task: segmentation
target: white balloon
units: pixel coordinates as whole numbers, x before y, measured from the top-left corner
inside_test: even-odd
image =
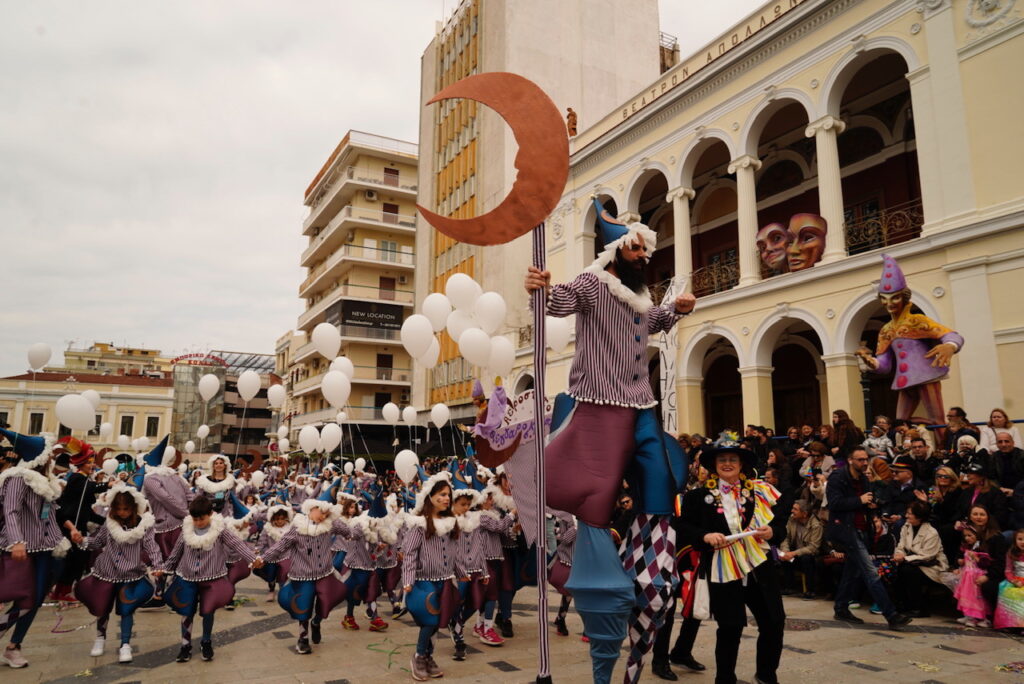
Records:
[[[198,438],[202,440],[209,436],[210,432],[209,426],[204,424],[199,427],[196,434]]]
[[[187,454],[193,454],[196,446],[194,441],[189,440],[184,444],[184,449]]]
[[[382,408],[382,415],[385,421],[390,424],[393,425],[397,424],[400,418],[401,412],[398,406],[392,402],[387,402]]]
[[[73,430],[91,430],[95,425],[95,419],[94,408],[87,398],[79,394],[68,394],[58,400],[55,408],[58,419],[62,424]]]
[[[205,374],[200,379],[198,385],[198,392],[204,401],[208,401],[215,396],[220,389],[221,385],[220,379],[215,374]]]
[[[400,451],[396,456],[394,462],[394,469],[399,478],[408,485],[417,478],[419,460],[415,452],[406,449]]]
[[[278,441],[278,445],[279,453],[287,453],[290,449],[290,440],[287,438],[280,438]]]
[[[417,422],[417,410],[411,406],[406,406],[402,411],[402,420],[406,423],[411,425]]]
[[[462,334],[458,340],[458,344],[460,352],[464,358],[474,365],[483,366],[487,366],[490,360],[491,342],[490,337],[482,330],[478,328],[468,328]]]
[[[144,451],[149,449],[151,445],[149,438],[145,436],[141,436],[137,441],[139,450]]]
[[[320,438],[324,451],[331,452],[340,445],[343,435],[341,427],[333,423],[327,423],[321,429]]]
[[[127,436],[122,434],[118,436],[116,444],[118,448],[123,451],[127,451],[131,444],[131,439]]]
[[[174,446],[168,445],[165,449],[163,458],[168,462],[172,462],[177,454],[177,450]]]
[[[89,389],[91,390],[86,390],[81,393],[90,403],[94,410],[98,410],[100,405],[101,399],[100,395],[97,391]]]
[[[300,430],[299,437],[299,444],[303,451],[310,453],[316,451],[319,446],[320,436],[317,428],[311,425],[307,425]]]
[[[433,328],[430,320],[422,314],[414,314],[406,319],[403,324],[400,333],[401,340],[404,347],[413,358],[421,356],[427,351],[433,338]]]
[[[452,340],[457,341],[465,330],[472,327],[478,327],[478,323],[476,320],[475,315],[469,312],[461,310],[454,310],[449,316],[446,325],[447,330]]]
[[[351,384],[347,375],[343,372],[339,370],[331,370],[326,373],[322,379],[320,388],[323,395],[334,409],[341,409],[346,403],[349,397],[351,390]]]
[[[445,287],[445,293],[452,306],[457,309],[471,310],[477,299],[481,296],[482,289],[479,284],[468,275],[461,273],[454,273],[447,281]]]
[[[132,439],[131,446],[132,450],[137,452],[141,450],[139,444],[139,439],[137,438],[133,440]]]
[[[39,370],[49,362],[52,352],[50,345],[42,342],[32,344],[28,349],[27,354],[29,365],[32,370]]]
[[[237,381],[237,389],[240,396],[244,402],[250,401],[256,396],[260,389],[261,385],[261,380],[260,375],[255,371],[250,369],[242,372]]]
[[[548,347],[553,351],[557,353],[562,352],[569,343],[571,330],[567,319],[548,316],[546,318],[546,336]]]
[[[289,432],[289,429],[287,425],[280,425],[276,432],[278,439],[282,439],[288,436]]]
[[[488,334],[492,334],[500,328],[505,321],[507,306],[502,296],[496,292],[486,292],[479,297],[474,306],[474,311],[481,328]]]
[[[109,476],[112,477],[115,473],[119,464],[119,462],[114,458],[108,458],[103,461],[102,466],[103,471]]]
[[[344,465],[344,473],[347,475],[351,475],[354,469],[353,463],[351,462],[346,462]]]
[[[111,423],[107,422],[103,422],[100,426],[99,432],[101,439],[105,439],[113,434],[113,427]]]
[[[491,339],[491,347],[488,365],[489,370],[494,374],[500,376],[507,376],[511,371],[515,361],[515,347],[511,341],[506,337],[502,336],[496,336]]]
[[[366,466],[366,460],[361,457],[355,460],[354,466],[356,471],[364,471]]]
[[[417,358],[416,361],[421,365],[427,369],[435,368],[439,360],[440,347],[437,338],[433,338],[429,348],[423,356]]]
[[[428,295],[423,301],[421,305],[421,311],[429,320],[435,333],[445,328],[448,317],[452,311],[452,307],[451,303],[445,295],[441,293],[436,292]]]
[[[338,424],[344,423],[347,419],[347,414],[343,411],[339,411],[336,415],[335,419]]]
[[[315,349],[323,356],[329,359],[334,359],[337,355],[341,345],[341,336],[338,328],[329,323],[324,322],[316,325],[311,334],[311,341]]]
[[[344,356],[339,356],[332,361],[328,370],[343,372],[351,380],[354,376],[354,366],[351,360]]]
[[[443,427],[447,423],[450,418],[450,411],[448,406],[443,403],[436,403],[431,409],[431,421],[439,428]]]
[[[279,384],[275,384],[270,386],[267,391],[268,402],[272,408],[280,408],[286,399],[287,393],[283,385]]]

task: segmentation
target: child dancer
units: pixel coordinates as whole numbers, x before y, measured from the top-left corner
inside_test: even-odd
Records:
[[[499,596],[499,589],[506,581],[511,582],[513,578],[506,578],[507,569],[502,542],[511,532],[514,522],[514,516],[501,516],[495,506],[495,494],[500,494],[496,487],[492,485],[485,489],[479,519],[483,549],[488,569],[489,581],[486,587],[483,606],[479,613],[477,622],[474,628],[474,633],[485,645],[498,647],[505,641],[494,629],[494,616]]]
[[[565,589],[565,584],[568,580],[572,565],[572,558],[577,534],[576,519],[570,514],[555,510],[554,515],[558,526],[555,556],[549,566],[549,580],[551,584],[562,596],[560,606],[554,624],[560,636],[568,636],[569,632],[565,620],[572,598],[571,594]]]
[[[1000,584],[994,619],[994,628],[999,629],[1012,629],[1017,630],[1024,629],[1024,529],[1020,529],[1015,532],[1013,545],[1006,554],[1005,579]]]
[[[132,648],[130,644],[135,610],[153,597],[154,588],[147,578],[147,567],[154,569],[154,576],[162,574],[160,568],[163,559],[155,539],[155,520],[143,495],[137,490],[118,484],[104,495],[109,504],[108,517],[104,523],[80,545],[83,550],[100,553],[93,562],[91,573],[75,585],[75,595],[97,620],[97,634],[90,655],[95,657],[103,655],[110,612],[115,607],[120,619],[120,648],[118,654],[118,663],[132,662]]]
[[[411,673],[414,680],[422,681],[443,676],[443,672],[431,656],[434,650],[433,637],[440,625],[447,625],[458,608],[458,591],[456,579],[466,577],[457,550],[458,527],[450,509],[451,497],[450,474],[446,470],[427,479],[417,497],[417,502],[409,521],[409,529],[404,539],[402,575],[407,607],[419,629],[416,651],[411,660]]]
[[[191,633],[193,620],[198,606],[202,619],[201,654],[204,661],[213,660],[212,636],[215,611],[229,604],[233,598],[235,589],[228,577],[228,557],[231,552],[255,567],[262,567],[262,562],[248,545],[227,528],[227,522],[223,516],[215,514],[212,502],[200,494],[189,504],[189,516],[183,521],[182,535],[165,564],[165,572],[176,572],[176,577],[166,592],[165,599],[168,605],[181,616],[181,647],[176,662],[189,662],[192,650]]]
[[[375,606],[367,600],[370,579],[376,570],[376,563],[371,554],[370,548],[376,548],[377,536],[371,525],[371,520],[366,512],[350,518],[347,522],[349,530],[345,545],[346,551],[343,574],[347,588],[347,607],[346,614],[341,623],[345,630],[359,630],[360,628],[354,617],[355,606],[361,602],[367,602],[367,613],[371,620],[370,631],[378,632],[387,630],[389,624],[376,614]]]
[[[969,626],[988,626],[988,615],[991,609],[985,600],[979,585],[979,579],[987,577],[988,567],[992,559],[984,549],[978,537],[978,532],[971,526],[966,526],[962,529],[963,541],[962,548],[963,558],[959,581],[953,595],[957,601],[957,608],[964,615],[956,621]]]
[[[279,605],[300,623],[300,630],[296,648],[298,654],[313,653],[309,643],[319,644],[321,640],[320,622],[329,616],[330,610],[345,598],[346,587],[332,565],[332,535],[349,535],[349,527],[339,516],[339,508],[328,501],[307,498],[302,505],[300,514],[295,515],[287,532],[265,552],[264,558],[270,563],[278,563],[290,558],[291,562],[287,572],[288,581],[280,590],[278,596]]]
[[[383,594],[387,595],[391,603],[393,616],[398,613],[398,599],[394,591],[401,579],[401,570],[398,563],[399,552],[397,547],[401,522],[390,513],[383,518],[371,518],[372,528],[378,541],[375,552],[371,554],[375,564],[375,571],[370,581],[366,600],[374,615],[379,615],[376,603],[378,598]],[[389,624],[380,619],[381,624]]]
[[[13,668],[23,668],[29,664],[19,649],[55,577],[55,558],[65,555],[71,544],[61,534],[55,510],[56,502],[61,492],[60,484],[53,476],[52,456],[55,442],[54,435],[26,436],[1,428],[0,432],[11,444],[18,461],[0,474],[0,505],[2,509],[0,538],[0,603],[10,602],[11,606],[0,625],[0,637],[14,626],[10,642],[0,657],[1,661]],[[71,534],[71,540],[77,544],[83,539],[75,529]]]
[[[273,505],[266,510],[266,517],[268,521],[263,527],[257,543],[257,551],[263,558],[271,546],[280,540],[291,528],[293,513],[291,507],[283,505]],[[255,573],[267,582],[268,586],[267,602],[274,601],[276,594],[276,586],[287,581],[287,576],[291,561],[287,557],[279,563],[266,563]]]
[[[484,541],[485,532],[480,525],[481,512],[469,510],[478,505],[483,497],[481,493],[474,489],[458,489],[453,495],[452,511],[456,518],[459,530],[458,543],[458,553],[468,577],[468,581],[460,582],[461,608],[453,618],[449,626],[449,630],[455,646],[454,660],[459,661],[465,660],[467,650],[463,634],[465,623],[475,612],[482,609],[485,599],[486,590],[490,580],[488,572]]]

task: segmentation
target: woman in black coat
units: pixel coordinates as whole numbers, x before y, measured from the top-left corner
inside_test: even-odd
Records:
[[[781,658],[785,617],[778,574],[769,554],[768,541],[774,538],[782,539],[785,533],[771,508],[776,505],[780,493],[764,481],[748,479],[755,459],[753,453],[732,442],[701,454],[701,464],[712,474],[704,486],[690,491],[684,496],[680,519],[681,547],[688,544],[701,553],[699,576],[709,581],[710,611],[718,625],[716,637],[716,684],[732,684],[736,682],[735,667],[748,607],[755,618],[758,628],[756,675],[760,682],[777,684],[776,672]],[[730,542],[725,537],[745,532],[753,534]]]

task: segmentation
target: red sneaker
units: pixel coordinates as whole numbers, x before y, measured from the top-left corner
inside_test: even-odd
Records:
[[[584,635],[581,637],[581,641],[587,643],[591,642],[590,641],[588,636]]]
[[[351,630],[356,631],[360,629],[360,626],[356,622],[353,616],[345,616],[341,622],[342,627],[347,630]]]
[[[376,632],[382,632],[388,630],[389,624],[378,616],[372,619],[370,624],[369,631]],[[358,626],[355,627],[358,629]]]
[[[483,623],[479,623],[474,625],[473,630],[473,634],[479,638],[482,638],[484,631],[484,627]]]
[[[479,637],[482,642],[486,645],[493,646],[500,646],[504,643],[504,639],[496,633],[493,628],[486,628]]]

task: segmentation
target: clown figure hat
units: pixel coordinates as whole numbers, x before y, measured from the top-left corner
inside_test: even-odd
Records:
[[[907,289],[908,285],[904,274],[895,259],[889,255],[883,253],[883,270],[881,278],[879,282],[878,291],[881,294],[893,294]]]

